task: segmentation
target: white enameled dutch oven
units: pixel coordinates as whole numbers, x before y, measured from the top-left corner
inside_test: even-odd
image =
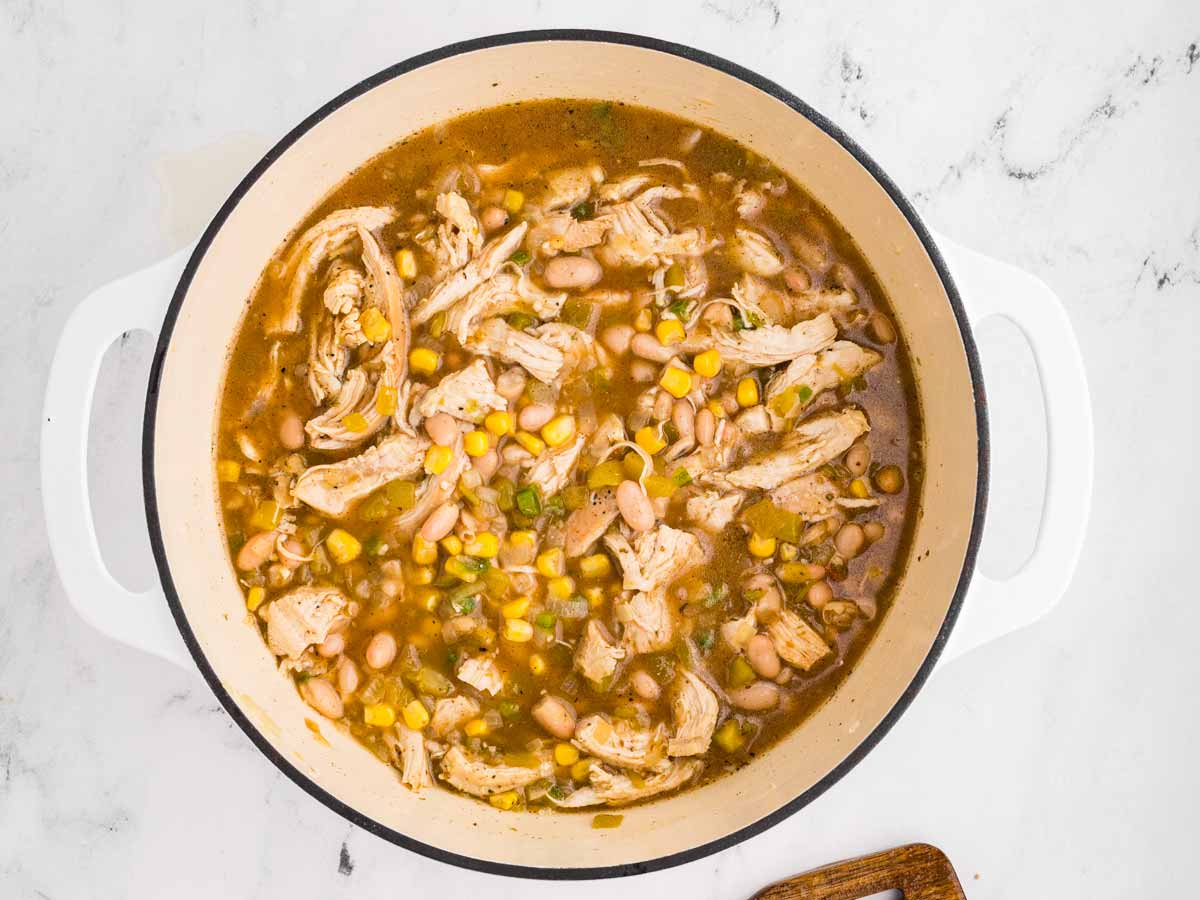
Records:
[[[43,433],[43,485],[49,534],[65,591],[87,621],[119,640],[199,670],[228,712],[269,759],[317,800],[374,834],[437,859],[480,870],[535,877],[582,878],[631,874],[687,862],[743,840],[804,807],[858,762],[910,703],[954,633],[950,652],[960,652],[1036,619],[1061,597],[1077,560],[1089,506],[1092,466],[1090,406],[1080,354],[1064,309],[1043,283],[1023,272],[932,237],[890,179],[845,134],[786,90],[739,66],[690,48],[627,35],[579,30],[508,34],[450,46],[391,67],[347,91],[306,119],[259,162],[222,207],[195,247],[88,296],[68,322],[51,367]],[[350,736],[325,722],[321,742],[304,723],[311,714],[251,627],[220,530],[212,448],[226,356],[263,266],[298,222],[353,169],[411,133],[463,113],[521,100],[564,97],[619,100],[685,116],[742,142],[789,173],[831,211],[854,238],[889,296],[913,360],[924,423],[926,472],[910,564],[872,642],[835,694],[787,738],[738,772],[704,787],[626,810],[621,828],[597,832],[584,815],[509,813],[439,789],[415,795]],[[970,325],[995,314],[1012,318],[1029,339],[1041,375],[1049,432],[1047,491],[1037,548],[1021,572],[1002,584],[973,572],[988,486],[987,405]],[[143,461],[146,513],[162,586],[136,595],[118,586],[101,561],[87,496],[86,449],[92,393],[102,354],[119,335],[134,328],[159,334],[145,408]]]

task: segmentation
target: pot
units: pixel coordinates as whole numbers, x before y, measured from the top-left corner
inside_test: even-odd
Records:
[[[68,596],[90,622],[121,640],[173,660],[195,664],[231,716],[269,759],[312,796],[364,829],[417,852],[469,868],[532,877],[583,878],[631,874],[691,861],[745,839],[800,809],[836,782],[875,745],[913,699],[954,632],[957,653],[1039,617],[1061,596],[1079,553],[1091,484],[1091,420],[1084,371],[1069,321],[1047,286],[1022,272],[933,237],[890,178],[838,128],[784,89],[743,68],[691,48],[628,35],[585,31],[547,31],[505,35],[456,44],[391,67],[343,93],[296,127],[241,181],[194,248],[89,296],[67,324],[51,369],[43,436],[43,484],[50,539]],[[226,354],[264,264],[315,204],[353,169],[410,133],[458,114],[518,100],[556,97],[616,99],[677,113],[737,139],[780,166],[824,204],[853,236],[888,294],[911,353],[924,420],[926,469],[909,567],[872,641],[835,693],[791,734],[746,767],[709,785],[626,810],[621,828],[595,832],[589,815],[508,813],[444,790],[412,794],[351,736],[324,722],[319,740],[305,721],[312,717],[248,620],[219,524],[213,441]],[[1042,377],[1050,432],[1047,492],[1040,538],[1030,562],[1011,580],[1000,584],[974,572],[988,487],[987,405],[970,324],[995,313],[1015,319],[1030,340]],[[86,450],[92,391],[103,350],[119,335],[136,327],[160,333],[146,399],[143,456],[146,515],[162,587],[132,595],[112,580],[100,558],[88,504]]]

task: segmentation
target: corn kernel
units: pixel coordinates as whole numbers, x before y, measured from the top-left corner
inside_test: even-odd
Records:
[[[739,405],[744,408],[752,407],[758,404],[759,400],[759,387],[757,381],[750,377],[741,379],[738,384],[736,390],[736,398]]]
[[[418,607],[423,609],[428,612],[432,612],[437,609],[441,602],[443,596],[442,591],[435,587],[429,586],[422,586],[414,589],[410,595]]]
[[[441,547],[451,556],[460,555],[463,551],[463,543],[457,535],[451,534],[440,540]]]
[[[552,548],[536,556],[536,567],[539,573],[548,578],[555,578],[563,575],[565,571],[565,556],[562,548]]]
[[[603,587],[597,585],[584,588],[582,593],[592,610],[602,606],[606,598]]]
[[[506,411],[497,410],[489,413],[485,418],[484,423],[486,430],[496,437],[500,437],[511,433],[514,429],[513,422],[513,417]]]
[[[665,369],[660,379],[659,385],[677,399],[685,397],[692,390],[692,374],[672,364]]]
[[[644,308],[636,314],[634,321],[634,326],[636,331],[645,333],[650,331],[652,326],[652,315],[649,308]]]
[[[531,598],[528,596],[521,596],[501,606],[501,614],[506,619],[514,619],[523,617],[527,612],[531,603]]]
[[[757,534],[752,534],[748,541],[748,548],[750,553],[754,556],[761,558],[767,558],[772,556],[775,552],[777,542],[774,537],[763,537]]]
[[[486,720],[480,718],[476,718],[464,723],[463,730],[465,734],[470,737],[483,737],[489,734],[491,729]]]
[[[463,552],[470,556],[483,559],[490,559],[496,557],[499,551],[499,538],[491,532],[480,532],[473,540],[464,543]]]
[[[376,307],[370,307],[361,313],[358,320],[363,335],[372,343],[376,344],[385,342],[390,338],[392,330],[390,324],[384,315]]]
[[[529,530],[520,530],[512,532],[508,535],[508,540],[513,546],[524,547],[532,547],[536,541],[536,533]]]
[[[409,581],[412,585],[422,586],[431,584],[435,576],[435,571],[430,565],[413,567],[408,573]]]
[[[642,427],[636,432],[635,440],[638,445],[649,454],[653,455],[663,449],[666,445],[666,441],[660,436],[658,431],[653,427],[648,425]]]
[[[428,449],[424,461],[424,471],[429,474],[440,474],[446,470],[453,458],[452,448],[434,444]]]
[[[472,457],[482,457],[490,450],[490,443],[486,433],[478,430],[473,430],[465,435],[464,440],[464,448],[467,454]]]
[[[563,600],[569,599],[574,593],[575,589],[575,584],[574,579],[569,576],[562,576],[550,579],[547,583],[547,591],[550,596],[556,599]]]
[[[252,612],[256,611],[265,599],[265,589],[261,586],[252,586],[247,594],[246,601],[247,609]]]
[[[533,635],[533,626],[526,620],[518,618],[506,619],[504,623],[503,634],[506,640],[516,643],[523,643],[532,639]]]
[[[715,418],[720,419],[725,418],[727,414],[723,404],[718,400],[710,400],[706,408],[713,414]]]
[[[580,754],[577,748],[568,743],[558,743],[554,749],[554,757],[557,764],[561,766],[571,766],[579,761]]]
[[[508,811],[513,809],[516,805],[519,799],[519,794],[514,790],[511,790],[491,795],[488,799],[489,804],[498,809]]]
[[[437,371],[440,365],[440,355],[435,351],[428,348],[419,347],[412,350],[409,355],[409,367],[415,373],[421,375],[430,375]]]
[[[714,377],[719,374],[722,368],[723,364],[719,351],[712,349],[703,352],[695,356],[693,360],[693,367],[697,373],[705,377]]]
[[[611,562],[606,554],[601,553],[583,557],[580,561],[580,572],[583,578],[603,578],[612,572]]]
[[[217,477],[220,482],[233,483],[239,481],[241,470],[241,465],[237,461],[229,460],[222,460],[217,462]]]
[[[417,273],[417,265],[415,256],[412,250],[407,248],[402,248],[396,252],[395,257],[396,268],[398,273],[405,278],[411,279],[416,277]]]
[[[381,385],[377,393],[375,400],[375,408],[377,413],[383,416],[389,416],[394,415],[398,407],[398,396],[396,388],[388,385]]]
[[[539,456],[545,449],[545,443],[538,437],[530,432],[522,431],[518,431],[515,435],[515,440],[534,457]]]
[[[258,504],[248,523],[251,527],[259,531],[269,531],[275,529],[282,517],[282,511],[276,502],[272,500],[265,500]]]
[[[388,703],[378,703],[364,706],[363,713],[365,723],[374,727],[387,728],[395,724],[396,718],[396,710]]]
[[[859,499],[868,499],[870,496],[870,491],[868,486],[864,479],[860,478],[855,478],[851,483],[849,487],[851,495]]]
[[[560,415],[550,420],[541,430],[541,435],[546,444],[554,448],[564,445],[574,437],[576,432],[576,422],[573,415]]]
[[[429,541],[418,535],[413,538],[411,553],[413,561],[422,565],[429,565],[436,562],[438,554],[437,543]]]
[[[330,554],[338,564],[345,564],[355,559],[361,554],[362,545],[355,537],[348,532],[340,528],[336,528],[328,536],[326,540],[326,546]]]
[[[544,675],[547,669],[547,665],[543,656],[535,653],[530,655],[528,662],[531,674],[538,676]]]
[[[502,201],[502,205],[509,213],[517,213],[523,206],[525,199],[524,195],[521,191],[509,188],[505,190]]]
[[[421,730],[429,723],[430,717],[429,712],[419,700],[414,699],[407,704],[403,709],[402,714],[405,722],[408,727],[414,730]]]
[[[665,346],[669,346],[683,341],[686,336],[686,332],[683,323],[676,319],[664,319],[659,322],[655,328],[655,334],[661,344]]]
[[[583,758],[571,766],[571,777],[577,782],[583,782],[589,779],[590,775],[591,761],[585,758]]]

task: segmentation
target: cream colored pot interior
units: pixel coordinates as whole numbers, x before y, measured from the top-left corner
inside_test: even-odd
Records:
[[[164,360],[153,459],[165,554],[180,602],[204,655],[232,699],[284,760],[341,803],[387,828],[436,848],[480,860],[534,867],[599,867],[643,862],[698,847],[757,822],[818,783],[876,728],[912,681],[939,631],[957,587],[968,543],[976,491],[977,432],[971,381],[963,343],[944,289],[925,250],[903,215],[873,177],[840,145],[781,101],[729,75],[671,54],[619,44],[539,41],[477,50],[427,65],[377,86],[326,117],[286,150],[246,193],[208,247],[187,292]],[[464,112],[525,98],[605,98],[678,113],[738,139],[781,166],[823,202],[853,235],[889,293],[915,360],[925,423],[927,473],[913,561],[892,612],[839,692],[785,741],[737,773],[704,788],[627,810],[621,828],[593,831],[590,815],[507,813],[437,789],[415,796],[400,786],[395,773],[326,721],[319,722],[320,740],[305,722],[319,719],[302,704],[290,681],[280,675],[248,617],[219,530],[212,447],[225,355],[261,269],[295,224],[351,170],[411,132]]]

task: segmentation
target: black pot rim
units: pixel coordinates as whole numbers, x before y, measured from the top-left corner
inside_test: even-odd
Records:
[[[733,62],[688,46],[634,34],[590,29],[525,30],[470,39],[417,55],[368,77],[319,108],[288,133],[250,170],[218,211],[200,239],[183,272],[167,312],[151,366],[143,427],[142,459],[145,508],[152,549],[169,607],[188,649],[210,689],[248,738],[281,772],[312,797],[365,831],[432,859],[471,870],[507,876],[548,880],[578,880],[622,877],[656,871],[699,860],[755,836],[807,806],[852,769],[886,735],[923,686],[948,639],[961,608],[975,564],[986,508],[989,466],[987,403],[977,351],[960,297],[939,250],[912,205],[873,159],[836,125],[781,86]],[[163,364],[177,318],[195,272],[215,236],[238,203],[276,159],[309,130],[339,108],[373,88],[403,74],[456,55],[505,45],[555,41],[583,41],[624,45],[675,55],[731,75],[774,97],[822,129],[866,168],[899,208],[926,249],[945,288],[962,337],[972,381],[978,433],[978,468],[975,509],[963,566],[949,610],[927,656],[903,694],[871,734],[815,785],[768,815],[732,833],[702,845],[643,862],[597,867],[534,867],[502,863],[449,852],[388,828],[338,800],[278,753],[241,711],[211,668],[186,618],[171,574],[162,537],[153,468],[157,406]]]

